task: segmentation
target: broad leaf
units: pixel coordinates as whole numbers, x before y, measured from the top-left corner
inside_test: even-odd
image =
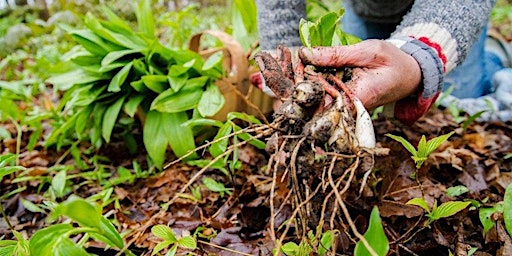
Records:
[[[503,204],[499,203],[491,207],[483,207],[479,208],[479,218],[484,228],[484,233],[488,233],[490,229],[494,227],[496,222],[492,219],[492,215],[498,212],[499,213],[503,213]]]
[[[64,202],[58,205],[51,214],[50,218],[56,219],[58,216],[63,215],[69,218],[78,223],[83,227],[100,228],[101,222],[101,209],[98,204],[88,202],[81,198],[75,196],[71,196]]]
[[[51,185],[52,189],[57,197],[60,198],[64,196],[64,192],[67,179],[66,180],[67,174],[65,170],[62,171],[59,171],[54,177],[51,182]]]
[[[169,88],[169,84],[167,76],[163,75],[146,75],[141,77],[142,80],[146,86],[147,87],[151,90],[157,93],[161,93],[167,89]]]
[[[322,234],[321,240],[320,238],[320,243],[318,246],[318,254],[321,256],[326,255],[326,254],[331,248],[334,242],[335,237],[334,232],[335,231],[329,230]]]
[[[178,243],[180,247],[187,249],[192,250],[196,249],[197,245],[197,243],[194,237],[190,236],[185,236],[180,239],[179,239]]]
[[[74,229],[74,227],[70,224],[56,224],[45,228],[41,229],[36,232],[30,239],[30,249],[31,255],[54,255],[53,250],[56,245],[58,241],[62,239],[66,233]]]
[[[428,215],[431,220],[432,221],[451,216],[466,208],[467,206],[471,204],[471,202],[450,201],[448,202],[443,203],[436,209],[432,210],[432,212]]]
[[[104,242],[110,246],[115,247],[122,249],[124,246],[124,242],[122,238],[114,226],[108,219],[103,216],[101,216],[99,231],[99,232],[96,233],[92,232],[88,233],[95,239]]]
[[[52,249],[52,255],[55,256],[67,256],[71,255],[76,256],[90,256],[87,252],[83,247],[76,244],[69,238],[67,237],[62,237],[61,239],[57,240],[57,242]]]
[[[135,53],[140,52],[139,50],[129,49],[125,50],[122,50],[118,51],[110,52],[102,59],[101,64],[102,67],[109,65],[121,58]]]
[[[155,35],[155,27],[153,15],[151,8],[151,0],[140,0],[137,7],[136,11],[137,21],[139,26],[139,30],[143,33],[149,38],[153,38]]]
[[[225,104],[225,99],[219,89],[214,83],[210,83],[207,87],[205,92],[201,96],[200,100],[198,104],[198,110],[201,115],[207,117],[212,116],[218,112]]]
[[[417,152],[413,145],[408,141],[404,138],[400,136],[398,136],[391,134],[387,134],[385,135],[401,143],[411,154],[412,155],[416,155],[417,153]]]
[[[172,242],[176,242],[178,241],[174,232],[169,226],[160,224],[158,225],[156,225],[151,228],[151,232],[156,236],[165,240]]]
[[[505,226],[510,236],[512,237],[512,183],[507,186],[503,201],[504,202],[503,207],[503,214]]]
[[[151,106],[151,110],[156,110],[160,112],[173,113],[181,112],[193,109],[197,107],[200,101],[203,91],[201,90],[182,90],[178,92],[166,97],[158,97],[152,102]]]
[[[132,62],[126,64],[111,80],[107,90],[110,92],[117,92],[121,91],[121,87],[124,83],[129,74],[132,67]]]
[[[425,199],[421,198],[415,198],[411,199],[405,204],[410,205],[415,205],[420,207],[426,211],[424,212],[430,213],[430,209]]]
[[[226,122],[219,130],[217,134],[212,141],[216,141],[209,147],[209,150],[210,154],[214,157],[216,157],[222,154],[226,151],[229,140],[227,137],[232,131],[232,122]]]
[[[372,211],[370,216],[369,225],[367,230],[364,235],[365,238],[376,253],[380,256],[385,256],[389,250],[389,242],[386,236],[382,225],[382,221],[379,214],[378,208],[375,206]],[[358,241],[355,248],[354,255],[357,256],[370,255],[369,252],[365,246],[361,241]]]
[[[79,84],[85,84],[89,83],[104,80],[109,78],[105,75],[100,75],[87,72],[80,69],[77,69],[70,72],[55,76],[52,77],[46,80],[46,82],[54,85],[57,89],[62,90],[67,90],[74,85]]]
[[[469,192],[469,190],[466,186],[460,185],[452,187],[451,187],[446,190],[446,194],[451,197],[456,197],[465,193]]]
[[[196,148],[193,133],[191,129],[183,124],[189,119],[185,112],[180,112],[178,113],[162,113],[165,135],[170,146],[174,153],[177,157],[181,157],[187,154],[192,151]],[[193,153],[185,159],[193,159],[197,158],[197,153]]]
[[[120,98],[113,104],[107,108],[103,116],[102,129],[102,135],[106,142],[110,142],[110,138],[114,127],[118,119],[119,113],[121,109],[125,99],[125,97],[121,97],[123,98]]]
[[[144,144],[149,156],[158,168],[161,169],[163,165],[165,157],[165,153],[169,143],[168,142],[167,137],[163,128],[164,125],[163,114],[159,112],[155,111],[149,111],[146,117],[143,132],[143,138]]]

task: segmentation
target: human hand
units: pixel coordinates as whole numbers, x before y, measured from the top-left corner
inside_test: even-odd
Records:
[[[299,51],[299,56],[304,63],[316,66],[335,68],[346,67],[353,67],[352,80],[346,85],[351,89],[355,96],[359,98],[367,109],[373,109],[379,106],[402,99],[416,92],[419,88],[422,77],[421,69],[417,61],[411,56],[392,44],[382,40],[366,40],[356,44],[348,46],[316,47],[312,49],[302,48]]]

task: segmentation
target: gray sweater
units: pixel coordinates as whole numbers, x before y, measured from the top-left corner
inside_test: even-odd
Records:
[[[464,60],[468,50],[475,41],[487,21],[495,0],[360,0],[344,0],[345,4],[364,19],[372,22],[393,23],[399,24],[392,37],[412,36],[416,38],[425,37],[441,47],[442,53],[446,58],[445,63],[445,72],[449,71]],[[265,50],[275,49],[278,44],[283,44],[289,46],[300,46],[301,44],[298,32],[298,25],[300,18],[306,17],[305,0],[256,0],[258,11],[258,22],[261,48]]]

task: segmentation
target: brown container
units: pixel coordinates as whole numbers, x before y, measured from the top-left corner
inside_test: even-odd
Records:
[[[230,35],[222,31],[210,30],[206,30],[201,33],[194,35],[189,42],[189,49],[198,53],[206,59],[213,54],[221,51],[223,54],[223,67],[225,71],[225,77],[217,81],[216,84],[225,97],[225,106],[212,118],[224,121],[228,112],[241,112],[250,114],[260,118],[264,115],[270,113],[272,110],[273,99],[252,85],[249,79],[251,73],[257,72],[257,70],[249,64],[249,53],[246,53],[238,42]],[[201,49],[200,44],[202,35],[208,35],[216,37],[224,44],[223,47],[208,49]]]

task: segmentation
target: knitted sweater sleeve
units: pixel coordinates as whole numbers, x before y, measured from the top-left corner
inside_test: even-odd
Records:
[[[444,72],[448,72],[464,60],[468,51],[475,41],[486,24],[490,13],[496,0],[454,0],[450,1],[442,0],[416,0],[409,13],[405,15],[401,23],[391,37],[413,37],[427,44],[435,49],[438,53],[444,65]]]
[[[396,118],[407,124],[411,124],[424,114],[436,100],[443,87],[443,76],[454,68],[466,58],[467,53],[474,43],[486,24],[495,0],[454,0],[450,1],[440,0],[416,0],[409,13],[405,15],[401,23],[388,41],[392,43],[415,58],[419,64],[422,71],[423,86],[417,94],[399,101],[395,105],[394,114]]]
[[[260,41],[260,46],[262,50],[275,50],[278,45],[282,44],[288,47],[302,46],[299,34],[298,26],[301,18],[306,18],[306,5],[305,0],[256,0],[256,3],[258,11],[258,25]]]

